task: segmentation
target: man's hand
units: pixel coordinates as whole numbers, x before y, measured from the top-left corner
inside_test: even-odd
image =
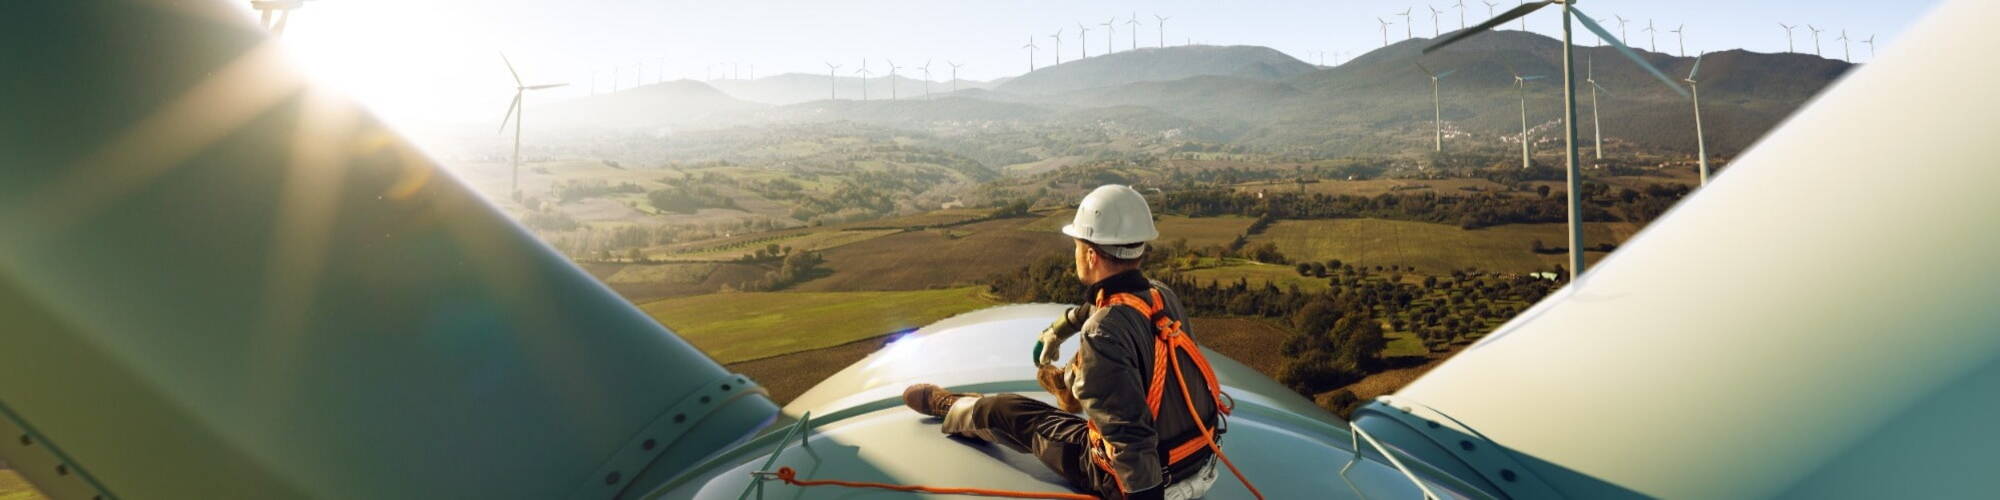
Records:
[[[1033,354],[1033,362],[1038,366],[1047,366],[1057,364],[1060,359],[1060,347],[1062,343],[1079,331],[1082,325],[1091,313],[1089,304],[1068,309],[1038,335]]]
[[[1080,402],[1073,394],[1068,385],[1065,368],[1053,365],[1039,366],[1037,373],[1037,380],[1043,389],[1057,398],[1057,407],[1065,412],[1076,413],[1082,410]]]

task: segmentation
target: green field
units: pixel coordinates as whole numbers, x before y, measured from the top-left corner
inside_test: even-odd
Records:
[[[1035,219],[1017,218],[987,221],[944,229],[903,232],[840,246],[823,252],[830,275],[801,283],[794,289],[804,291],[910,290],[982,284],[993,274],[1015,272],[1035,259],[1047,255],[1069,256],[1073,244],[1058,234],[1019,229]]]
[[[1465,231],[1453,225],[1376,219],[1280,220],[1264,233],[1251,239],[1252,244],[1271,242],[1276,244],[1281,253],[1294,260],[1322,261],[1332,259],[1358,265],[1410,265],[1425,273],[1446,274],[1452,270],[1470,267],[1501,272],[1522,273],[1547,270],[1566,261],[1566,254],[1536,254],[1531,251],[1532,242],[1538,239],[1548,246],[1565,246],[1567,238],[1563,224],[1514,224]],[[1585,243],[1622,242],[1637,230],[1631,223],[1585,223]],[[1589,252],[1587,257],[1593,262],[1603,257],[1603,253]]]
[[[7,468],[4,464],[0,464],[0,500],[39,500],[47,498],[34,489],[27,481],[15,471]]]
[[[996,304],[979,286],[948,289],[883,292],[794,292],[726,293],[668,299],[641,304],[641,309],[723,364],[834,346],[928,324],[947,317]]]
[[[1261,286],[1266,283],[1272,283],[1282,289],[1296,284],[1301,291],[1311,293],[1323,292],[1330,289],[1329,281],[1325,278],[1308,277],[1298,274],[1295,267],[1288,265],[1269,264],[1231,259],[1232,264],[1215,267],[1203,268],[1182,272],[1200,283],[1205,284],[1212,282],[1220,284],[1229,284],[1241,279],[1246,281],[1252,286]]]

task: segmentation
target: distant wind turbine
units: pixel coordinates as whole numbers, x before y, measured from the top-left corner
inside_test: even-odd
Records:
[[[1542,75],[1533,75],[1523,76],[1510,65],[1506,65],[1513,77],[1520,103],[1520,116],[1523,169],[1531,168],[1531,152],[1528,128],[1525,111],[1525,86],[1526,82],[1544,78]],[[1518,6],[1516,10],[1521,10]]]
[[[663,83],[666,71],[666,57],[659,57],[658,59],[660,62],[658,72],[656,76],[656,83]]]
[[[1020,48],[1027,49],[1029,66],[1029,72],[1035,71],[1034,52],[1038,47],[1034,44],[1032,35],[1029,35],[1027,43]]]
[[[598,87],[597,86],[597,77],[599,70],[592,70],[591,75],[591,81],[590,94],[588,95],[594,96]]]
[[[873,73],[868,70],[865,57],[859,68],[854,73],[860,75],[861,91],[862,101],[868,100],[867,87],[867,78]]]
[[[1686,95],[1679,85],[1618,39],[1613,37],[1594,20],[1575,7],[1575,0],[1542,0],[1529,4],[1524,4],[1499,16],[1435,42],[1424,48],[1422,52],[1427,54],[1549,5],[1559,5],[1563,13],[1561,26],[1562,38],[1560,47],[1563,73],[1563,117],[1567,173],[1566,192],[1567,196],[1570,261],[1568,268],[1572,281],[1584,270],[1582,222],[1581,175],[1576,146],[1576,108],[1573,64],[1572,19],[1600,38],[1610,42],[1622,54],[1666,84],[1677,93]],[[1525,96],[1525,80],[1517,75],[1518,83]]]
[[[1812,35],[1814,40],[1815,54],[1817,56],[1822,56],[1821,52],[1821,48],[1819,40],[1819,35],[1823,30],[1809,24],[1807,26]]]
[[[1133,12],[1127,23],[1131,36],[1132,49],[1135,50],[1138,48],[1137,41],[1137,35],[1138,27],[1142,24],[1137,17],[1136,12]]]
[[[1700,185],[1705,185],[1709,177],[1710,171],[1708,158],[1705,152],[1705,140],[1703,136],[1699,102],[1698,85],[1695,79],[1702,58],[1698,56],[1688,76],[1684,81],[1689,84],[1694,112],[1695,134],[1697,138],[1699,161]]]
[[[956,63],[947,61],[948,66],[951,68],[952,90],[955,94],[958,90],[958,80],[957,71],[963,65],[960,63]]]
[[[1489,9],[1488,17],[1492,17],[1494,14],[1493,10],[1499,3],[1488,0],[1481,0]]]
[[[1681,24],[1669,32],[1676,34],[1679,51],[1679,57],[1685,57],[1684,31],[1685,25]]]
[[[925,100],[931,99],[931,93],[928,85],[931,83],[929,69],[933,61],[927,59],[925,64],[917,67],[923,73],[923,82],[924,96]]]
[[[613,71],[613,75],[611,80],[612,86],[612,92],[617,92],[618,90],[619,76],[618,78],[619,71],[619,67],[614,66]]]
[[[1787,52],[1796,52],[1793,41],[1793,31],[1796,26],[1790,25],[1783,23],[1778,23],[1778,25],[1785,30],[1787,41]]]
[[[513,152],[511,182],[511,191],[513,199],[517,201],[521,200],[521,193],[518,182],[518,169],[520,161],[520,149],[524,107],[522,102],[526,91],[560,87],[567,83],[544,84],[529,86],[523,82],[509,60],[501,53],[503,61],[516,83],[516,92],[499,128],[499,132],[505,132],[510,119],[514,125],[515,133]]]
[[[1079,40],[1080,55],[1079,59],[1087,59],[1087,35],[1089,28],[1081,23],[1076,24],[1079,32],[1078,36]]]
[[[1449,70],[1439,73],[1433,72],[1419,62],[1417,66],[1429,77],[1433,90],[1434,112],[1434,151],[1442,151],[1441,104],[1439,89],[1439,80],[1456,70]]]
[[[836,71],[841,66],[830,62],[823,63],[829,68],[829,100],[837,99],[837,76]]]
[[[1875,56],[1875,40],[1876,36],[1871,34],[1870,37],[1861,42],[1869,47],[1869,53],[1872,61]]]
[[[1628,38],[1627,32],[1626,30],[1627,24],[1630,20],[1621,16],[1613,15],[1620,28],[1619,38],[1622,40]]]
[[[1656,31],[1653,22],[1650,18],[1644,31],[1648,33],[1649,39],[1650,51],[1657,52],[1657,48]]]
[[[251,8],[260,12],[260,26],[270,31],[272,35],[281,36],[288,22],[292,10],[304,6],[304,0],[250,0]]]
[[[1157,20],[1156,25],[1159,35],[1159,46],[1163,48],[1165,47],[1164,40],[1164,28],[1165,22],[1171,18],[1170,16],[1164,17],[1155,14],[1156,20]]]
[[[1526,24],[1526,20],[1525,16],[1520,18],[1520,29],[1525,32],[1528,31]],[[1520,6],[1525,4],[1525,0],[1517,0],[1517,9],[1521,8]]]
[[[1600,113],[1599,112],[1598,95],[1600,91],[1606,94],[1610,94],[1609,89],[1605,89],[1594,80],[1594,55],[1587,59],[1586,83],[1591,87],[1591,103],[1592,107],[1594,132],[1595,137],[1593,149],[1596,159],[1603,160],[1603,148]]]
[[[1458,0],[1454,6],[1458,9],[1461,23],[1461,30],[1466,28],[1465,13],[1465,7],[1464,0]]]
[[[1113,42],[1115,38],[1115,31],[1116,21],[1115,16],[1100,25],[1105,27],[1107,31],[1106,39],[1107,43],[1106,55],[1115,52]]]
[[[1852,62],[1851,53],[1851,46],[1849,43],[1849,38],[1844,28],[1837,40],[1842,42],[1843,46],[1843,52],[1844,56],[1843,59],[1848,62]]]
[[[1404,23],[1406,27],[1406,40],[1413,38],[1413,29],[1411,23],[1411,8],[1407,8],[1399,14],[1396,14],[1405,18]]]
[[[1382,18],[1378,17],[1378,20],[1381,24],[1381,31],[1383,39],[1383,46],[1386,47],[1389,45],[1387,28],[1392,24]]]
[[[1434,29],[1433,38],[1437,37],[1441,35],[1440,17],[1441,11],[1434,6],[1427,4],[1427,8],[1429,8],[1432,14]]]
[[[891,84],[891,99],[892,101],[897,99],[897,70],[901,69],[901,67],[896,65],[892,60],[885,59],[885,61],[889,66],[890,73],[889,74],[888,79]]]
[[[1061,29],[1048,36],[1053,40],[1053,52],[1055,56],[1054,65],[1060,65],[1060,47],[1061,35],[1063,30]]]

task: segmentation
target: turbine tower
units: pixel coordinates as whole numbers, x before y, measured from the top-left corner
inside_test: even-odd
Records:
[[[960,63],[956,63],[947,61],[948,66],[951,68],[952,90],[954,93],[958,91],[958,82],[957,71],[963,65]]]
[[[1871,63],[1875,56],[1875,40],[1876,36],[1871,34],[1870,37],[1862,41],[1862,43],[1868,46],[1871,59]]]
[[[1052,51],[1055,57],[1054,65],[1060,65],[1060,45],[1062,29],[1057,29],[1059,30],[1048,36],[1053,40],[1053,47]]]
[[[1165,17],[1155,14],[1156,20],[1156,25],[1159,35],[1159,46],[1163,48],[1165,47],[1164,40],[1164,23],[1172,17],[1169,16]]]
[[[1793,31],[1796,26],[1790,25],[1783,23],[1777,23],[1786,31],[1787,45],[1787,52],[1796,52],[1793,41]]]
[[[1603,160],[1603,154],[1601,123],[1598,100],[1598,95],[1600,91],[1606,94],[1611,94],[1594,80],[1594,55],[1587,59],[1586,83],[1591,87],[1591,103],[1593,116],[1594,136],[1594,153],[1597,160]]]
[[[514,125],[516,133],[514,138],[510,192],[513,199],[518,202],[521,198],[521,193],[518,182],[518,172],[520,161],[520,149],[524,107],[522,102],[526,91],[560,87],[567,83],[542,84],[530,86],[523,82],[509,60],[501,53],[503,61],[516,83],[516,93],[512,100],[500,126],[498,132],[505,132],[510,119]]]
[[[1383,46],[1387,47],[1389,44],[1387,28],[1393,23],[1391,23],[1382,18],[1378,17],[1378,20],[1381,24],[1381,31],[1383,39]]]
[[[1458,9],[1459,16],[1461,23],[1461,30],[1466,28],[1465,13],[1465,5],[1463,0],[1458,0],[1453,7]]]
[[[1417,66],[1429,77],[1433,90],[1434,112],[1434,151],[1442,152],[1441,103],[1439,89],[1439,80],[1456,70],[1449,70],[1439,73],[1433,72],[1419,62]]]
[[[1807,26],[1813,37],[1815,50],[1815,55],[1823,57],[1819,40],[1819,35],[1823,30],[1809,24]]]
[[[1029,72],[1035,71],[1034,52],[1037,47],[1034,43],[1032,35],[1029,35],[1027,43],[1022,48],[1027,50],[1029,66]]]
[[[867,88],[866,86],[868,77],[873,73],[868,70],[865,57],[859,68],[854,72],[860,76],[861,92],[862,100],[864,101],[868,100]]]
[[[1525,16],[1520,18],[1520,29],[1525,32],[1528,31],[1526,25],[1526,21]],[[1525,0],[1517,0],[1517,9],[1521,8],[1520,5],[1525,5]]]
[[[837,76],[836,71],[841,66],[830,62],[823,63],[829,68],[829,100],[837,99]]]
[[[1079,40],[1080,55],[1079,59],[1083,59],[1087,58],[1087,35],[1089,28],[1085,25],[1078,22],[1077,27],[1079,32],[1078,36]]]
[[[1110,54],[1115,51],[1114,46],[1116,19],[1115,21],[1115,16],[1100,25],[1105,27],[1107,31],[1106,39],[1107,43],[1106,55]]]
[[[1138,27],[1142,24],[1137,18],[1136,12],[1133,12],[1131,17],[1127,20],[1128,30],[1131,35],[1132,50],[1136,50],[1138,48],[1137,41],[1137,33]]]
[[[1620,28],[1619,36],[1621,40],[1628,37],[1626,29],[1630,20],[1621,16],[1613,15]]]
[[[1584,269],[1582,224],[1581,175],[1576,146],[1577,133],[1575,124],[1576,110],[1571,19],[1575,20],[1600,38],[1609,41],[1622,54],[1666,84],[1677,93],[1688,95],[1677,83],[1649,63],[1617,38],[1612,36],[1595,21],[1575,7],[1576,0],[1542,0],[1529,4],[1524,4],[1502,15],[1433,43],[1422,51],[1427,54],[1503,23],[1549,5],[1560,5],[1563,12],[1562,35],[1563,99],[1565,138],[1565,157],[1567,164],[1567,194],[1570,259],[1569,271],[1573,281]]]
[[[1702,58],[1698,56],[1687,78],[1683,79],[1689,86],[1694,112],[1695,134],[1697,138],[1699,162],[1700,185],[1705,186],[1710,174],[1710,170],[1708,158],[1705,152],[1705,140],[1703,134],[1699,103],[1698,84],[1695,78]]]
[[[1411,8],[1407,8],[1397,15],[1399,15],[1405,18],[1404,23],[1406,27],[1406,40],[1413,38],[1413,28],[1411,22]]]

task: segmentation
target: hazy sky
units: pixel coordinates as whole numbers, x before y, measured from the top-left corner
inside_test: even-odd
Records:
[[[1411,26],[1418,37],[1431,37],[1432,23],[1424,2],[1366,0],[1298,1],[1101,1],[898,0],[882,1],[798,0],[314,0],[301,10],[285,35],[302,65],[400,124],[490,118],[496,126],[513,88],[497,53],[504,50],[529,83],[568,82],[570,87],[537,92],[530,104],[589,94],[594,73],[599,89],[609,89],[613,66],[626,87],[631,85],[636,67],[646,80],[689,78],[728,74],[731,62],[747,77],[753,64],[758,77],[793,72],[826,73],[825,61],[840,63],[846,76],[866,57],[871,70],[883,71],[889,58],[908,68],[933,59],[932,79],[948,79],[947,59],[963,63],[961,78],[986,79],[1020,74],[1027,69],[1027,53],[1021,47],[1033,34],[1038,66],[1054,62],[1052,33],[1062,29],[1062,60],[1078,55],[1077,22],[1089,24],[1089,54],[1105,52],[1107,18],[1117,17],[1115,50],[1129,50],[1133,40],[1127,18],[1138,12],[1140,46],[1156,46],[1161,38],[1154,15],[1167,16],[1166,43],[1267,45],[1309,62],[1345,60],[1382,45],[1378,16],[1391,21],[1390,40],[1402,40],[1406,29],[1400,11],[1412,7]],[[1785,50],[1785,34],[1777,22],[1801,25],[1794,34],[1800,52],[1812,52],[1808,23],[1824,28],[1820,44],[1827,57],[1841,57],[1840,29],[1859,41],[1874,34],[1881,49],[1937,2],[1933,1],[1583,0],[1578,6],[1616,32],[1615,14],[1631,19],[1628,43],[1646,48],[1645,22],[1654,20],[1661,52],[1678,53],[1672,27],[1685,22],[1688,52],[1739,48],[1768,52]],[[1528,30],[1553,36],[1559,33],[1559,11],[1547,9],[1529,16]],[[1446,31],[1459,27],[1459,11],[1452,0],[1437,2]],[[1473,0],[1466,3],[1465,23],[1476,23],[1488,16],[1486,4]],[[1855,42],[1854,59],[1867,61],[1868,48]],[[1501,12],[1518,0],[1499,0]],[[1578,43],[1594,42],[1579,29]]]

